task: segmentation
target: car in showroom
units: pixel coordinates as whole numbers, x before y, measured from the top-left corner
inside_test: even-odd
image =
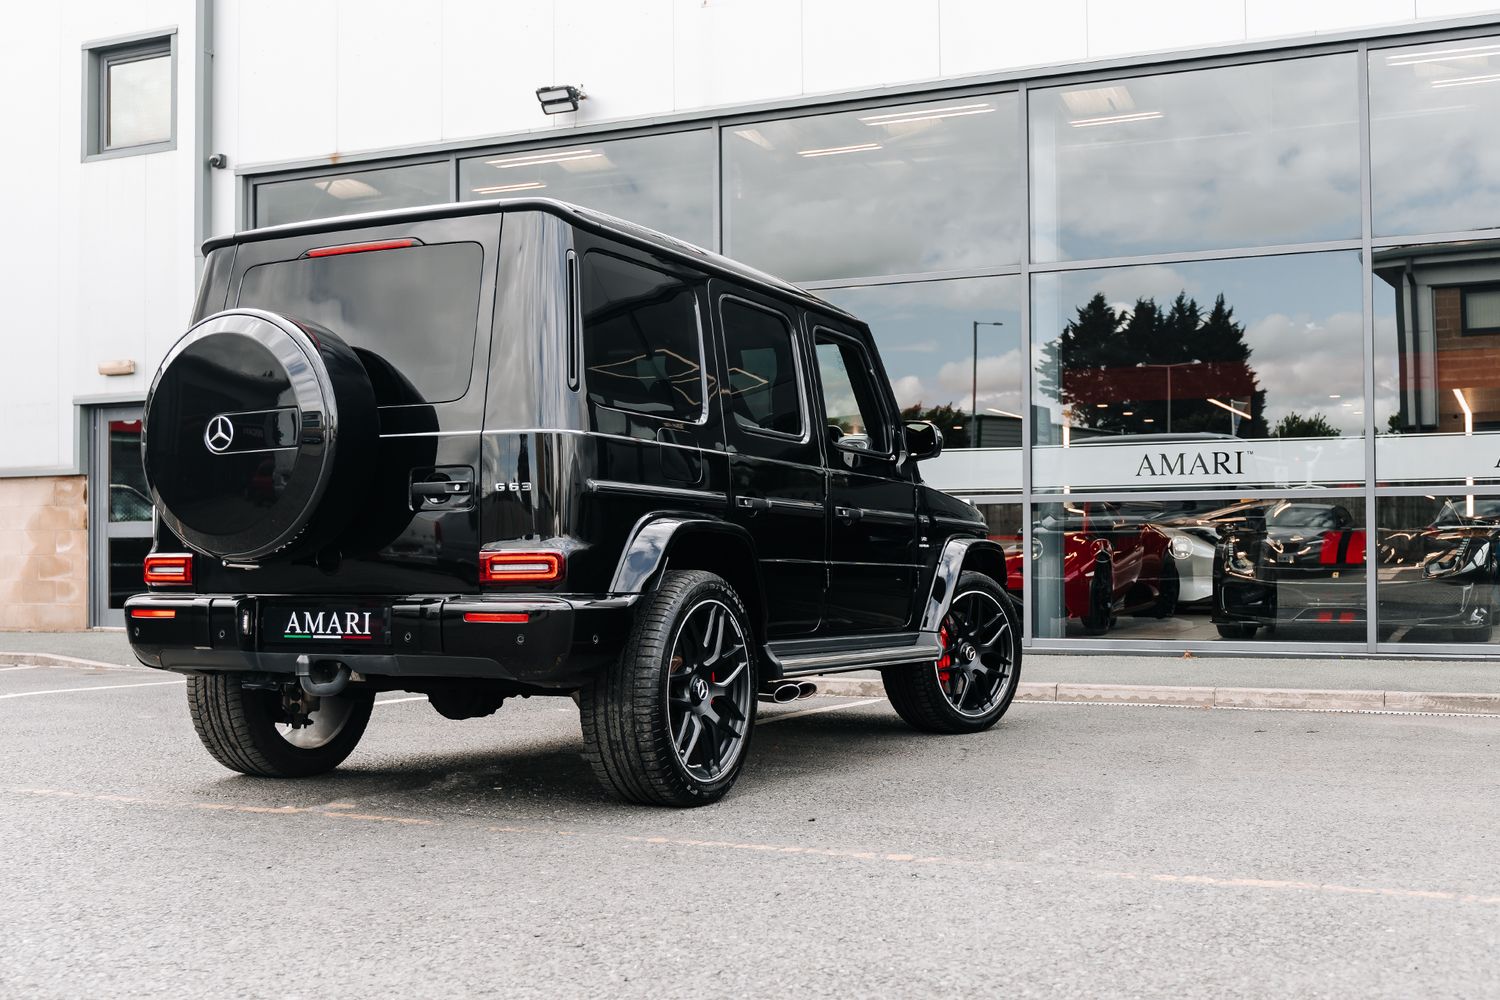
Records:
[[[1060,577],[1067,618],[1076,620],[1086,635],[1102,635],[1110,631],[1119,616],[1171,617],[1178,608],[1180,581],[1176,558],[1172,556],[1173,537],[1140,511],[1120,502],[1095,501],[1063,503],[1060,514],[1051,510],[1041,516],[1033,535],[1033,565],[1040,565],[1039,576],[1054,580]]]
[[[1015,696],[1022,656],[1017,611],[1006,591],[1004,557],[975,508],[923,484],[918,463],[941,452],[942,436],[933,424],[903,422],[867,324],[805,291],[689,244],[573,205],[536,199],[466,203],[293,224],[211,239],[192,325],[166,354],[145,401],[142,455],[157,522],[142,593],[126,601],[127,636],[143,664],[185,674],[192,720],[205,747],[225,767],[254,776],[295,777],[330,771],[356,748],[378,691],[417,691],[448,719],[490,716],[510,697],[549,695],[578,701],[586,756],[603,787],[627,801],[683,806],[713,802],[732,786],[746,758],[759,702],[804,694],[800,678],[878,668],[894,709],[917,730],[958,735],[994,726]]]
[[[1404,628],[1408,639],[1489,643],[1500,604],[1500,500],[1470,498],[1461,505],[1448,498],[1430,524],[1416,531],[1382,531],[1376,553],[1381,631],[1388,636]]]

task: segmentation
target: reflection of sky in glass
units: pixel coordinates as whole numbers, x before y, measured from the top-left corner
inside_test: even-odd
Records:
[[[1500,111],[1500,36],[1377,50],[1369,52],[1373,221],[1376,235],[1455,231],[1500,226]]]
[[[642,225],[704,247],[711,245],[714,178],[712,132],[699,130],[589,143],[558,148],[497,153],[463,160],[460,164],[460,200],[526,197],[549,197],[571,202]]]
[[[450,202],[450,166],[445,161],[353,172],[257,185],[255,193],[256,224],[261,226]]]
[[[1013,93],[953,99],[927,104],[877,108],[724,128],[725,242],[729,255],[788,279],[808,280],[950,270],[1018,262],[1021,236],[1021,160],[1017,144],[1018,100]]]
[[[1198,302],[1205,315],[1222,292],[1252,352],[1248,362],[1266,395],[1265,419],[1272,427],[1286,414],[1324,418],[1345,437],[1363,435],[1363,393],[1362,270],[1357,251],[1088,270],[1037,275],[1034,280],[1033,333],[1039,366],[1044,345],[1054,340],[1096,292],[1102,292],[1114,310],[1132,309],[1138,297],[1153,298],[1164,311],[1181,290]],[[1043,396],[1039,385],[1035,403],[1050,408],[1054,422],[1060,422],[1063,410],[1057,399]]]
[[[1089,259],[1123,255],[1349,238],[1360,236],[1357,65],[1352,54],[1160,75],[1032,91],[1031,104],[1033,246],[1037,260]]]
[[[1000,322],[1003,326],[980,325],[977,376],[980,413],[1002,411],[1001,415],[1018,416],[1021,412],[1019,339],[1021,278],[1012,276],[905,283],[854,288],[819,289],[815,294],[851,312],[870,325],[898,401],[903,408],[920,403],[926,408],[949,404],[967,413],[976,372],[973,362],[973,321]]]

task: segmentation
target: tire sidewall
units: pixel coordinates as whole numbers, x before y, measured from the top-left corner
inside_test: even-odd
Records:
[[[337,697],[352,699],[351,714],[337,734],[324,745],[314,748],[297,747],[287,742],[276,729],[275,706],[276,692],[242,689],[245,716],[257,748],[279,772],[288,777],[310,776],[331,770],[348,757],[362,737],[372,711],[374,694],[360,685],[352,685]]]
[[[1021,671],[1020,618],[1012,600],[994,580],[980,573],[969,571],[961,575],[951,606],[968,594],[977,591],[984,592],[996,600],[1007,620],[1011,639],[1011,665],[1006,690],[998,701],[983,715],[969,715],[958,711],[942,691],[936,662],[921,667],[925,683],[931,684],[936,694],[936,707],[949,718],[954,728],[960,731],[975,732],[990,728],[1005,714],[1018,691]]]

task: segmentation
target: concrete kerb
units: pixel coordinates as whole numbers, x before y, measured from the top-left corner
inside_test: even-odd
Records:
[[[125,670],[150,670],[142,664],[121,664],[47,653],[27,652],[12,652],[0,651],[0,666],[70,667],[92,669]]]
[[[1365,690],[1336,690],[1059,683],[1045,682],[1021,682],[1016,695],[1017,701],[1068,703],[1123,704],[1232,709],[1293,709],[1302,710],[1432,712],[1467,714],[1500,714],[1500,693],[1447,693]],[[833,677],[816,679],[820,695],[860,698],[884,698],[884,690],[879,679],[849,679]]]

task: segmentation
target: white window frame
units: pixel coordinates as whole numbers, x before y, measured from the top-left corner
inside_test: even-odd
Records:
[[[82,102],[82,158],[84,162],[174,150],[177,146],[177,105],[178,79],[177,30],[171,28],[88,42],[83,45],[84,68]],[[107,144],[109,69],[111,65],[164,55],[170,59],[171,75],[170,135],[167,139],[144,143],[111,146]]]

